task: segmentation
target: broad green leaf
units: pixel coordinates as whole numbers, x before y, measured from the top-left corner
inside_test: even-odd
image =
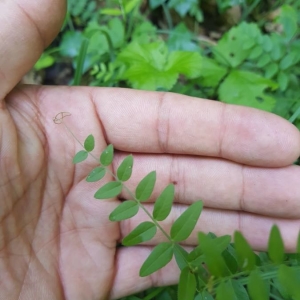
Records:
[[[299,290],[300,283],[299,274],[297,277],[297,272],[292,268],[282,264],[279,268],[278,273],[278,278],[281,284],[282,284],[286,291],[293,300],[299,300],[300,298],[300,288]]]
[[[188,12],[192,10],[194,6],[198,4],[198,1],[196,0],[171,0],[167,3],[169,7],[174,9],[181,17],[185,17]]]
[[[193,36],[192,32],[188,29],[184,23],[185,22],[181,22],[170,32],[169,39],[168,37],[167,43],[169,50],[174,51],[178,50],[185,51],[190,51],[192,52],[199,51],[199,47],[196,43],[192,41]],[[201,66],[201,73],[203,72],[202,65]]]
[[[151,195],[153,191],[156,179],[156,172],[154,171],[152,171],[141,180],[136,189],[136,190],[135,194],[137,199],[141,201],[145,201],[148,200]]]
[[[86,179],[87,182],[95,182],[100,180],[104,177],[106,173],[106,169],[103,167],[97,167],[93,169],[89,174]]]
[[[275,99],[268,95],[263,92],[267,89],[275,90],[277,88],[277,84],[272,81],[252,72],[239,70],[232,70],[230,74],[226,78],[219,88],[219,96],[221,101],[228,103],[248,106],[268,111],[271,111],[274,107],[276,102]]]
[[[130,155],[123,160],[117,170],[117,176],[120,181],[126,181],[131,177],[133,164],[133,157],[134,156]]]
[[[174,51],[170,53],[168,61],[167,70],[173,72],[184,75],[188,78],[194,78],[199,77],[202,71],[201,68],[201,63],[202,59],[199,53],[195,52],[181,51]]]
[[[257,45],[256,47],[251,50],[249,57],[249,59],[255,60],[259,58],[263,53],[263,49],[261,45]]]
[[[99,189],[97,191],[94,195],[95,198],[98,199],[106,199],[115,197],[121,193],[122,189],[122,183],[117,181],[115,181],[107,183]]]
[[[173,241],[179,242],[184,240],[188,238],[194,229],[199,218],[203,207],[203,202],[201,201],[197,201],[188,207],[182,214],[173,224],[171,228],[170,235]]]
[[[190,271],[189,267],[185,267],[181,272],[179,280],[178,291],[178,300],[194,300],[194,296],[196,291],[196,279],[194,274]]]
[[[125,246],[132,246],[147,241],[151,239],[155,236],[157,229],[156,225],[152,222],[146,221],[147,222],[143,222],[140,224],[122,240],[122,244]]]
[[[217,288],[216,293],[216,300],[238,300],[235,294],[232,285],[227,281],[222,281]]]
[[[174,253],[175,259],[177,264],[181,271],[182,270],[188,266],[188,257],[189,253],[180,245],[179,244],[175,244],[174,247]]]
[[[175,192],[175,189],[173,184],[169,184],[162,192],[156,200],[154,204],[153,217],[155,219],[158,221],[161,221],[167,218],[167,217],[171,211]]]
[[[284,34],[286,37],[287,41],[290,41],[296,34],[298,29],[297,10],[293,7],[289,5],[282,5],[280,11],[278,22],[283,25],[284,29]]]
[[[139,207],[138,203],[136,201],[130,200],[128,200],[121,203],[121,204],[117,206],[109,216],[109,219],[112,221],[119,221],[124,220],[130,218],[134,216],[138,213]]]
[[[262,35],[259,28],[256,24],[243,23],[238,26],[231,29],[226,33],[223,36],[219,41],[216,47],[213,48],[213,52],[216,60],[227,66],[235,68],[237,67],[248,58],[252,50],[252,47],[247,47],[248,49],[243,48],[244,45],[257,43],[256,40],[256,36]]]
[[[152,43],[148,43],[144,45],[134,41],[124,48],[118,56],[118,61],[126,65],[126,70],[122,78],[129,81],[133,88],[149,90],[156,90],[159,88],[167,89],[168,90],[172,88],[176,82],[179,74],[176,72],[171,70],[167,70],[168,54],[168,50],[165,44],[161,41]]]
[[[84,143],[84,147],[87,152],[92,152],[90,151],[94,150],[95,144],[94,136],[93,135],[89,135],[85,140]]]
[[[88,152],[84,150],[80,150],[82,151],[77,152],[73,159],[73,163],[76,164],[81,162],[85,160],[86,160],[86,159],[88,156]]]
[[[224,259],[227,266],[231,273],[234,274],[237,272],[238,268],[238,264],[236,259],[232,254],[232,253],[227,250],[226,250],[222,252],[223,259]]]
[[[133,9],[137,7],[141,2],[141,0],[130,0],[125,2],[124,3],[124,10],[126,14],[130,13]]]
[[[213,296],[208,292],[205,289],[202,293],[201,291],[201,294],[198,294],[195,298],[195,300],[214,300]]]
[[[234,235],[234,245],[237,255],[238,263],[242,270],[246,270],[250,271],[254,269],[255,267],[256,262],[256,258],[254,253],[250,246],[244,237],[240,232],[236,231]]]
[[[251,300],[269,300],[269,292],[266,287],[266,285],[260,274],[257,270],[255,270],[250,273],[250,274],[248,282],[248,286],[247,286],[249,294],[251,298]]]
[[[164,242],[159,244],[152,250],[152,251],[149,256],[143,264],[140,270],[140,276],[143,277],[147,276],[153,273],[162,268],[170,262],[173,256],[173,243]]]
[[[59,47],[61,56],[73,57],[72,58],[77,56],[78,55],[80,51],[80,47],[84,38],[82,33],[78,31],[68,31],[63,34],[61,42]]]
[[[221,250],[216,247],[216,243],[213,242],[216,241],[212,239],[207,235],[199,231],[198,236],[199,244],[202,250],[205,257],[204,261],[208,269],[212,275],[219,278],[221,277],[228,276],[230,273],[221,254]]]
[[[270,258],[274,263],[279,264],[283,262],[284,260],[284,245],[278,226],[274,225],[271,230],[270,237],[269,235],[268,250],[268,254]]]
[[[101,153],[100,160],[100,161],[103,166],[107,166],[111,164],[113,160],[114,153],[113,144],[112,146],[111,144],[107,146],[105,150]]]
[[[203,56],[202,59],[201,63],[201,67],[200,82],[202,86],[209,87],[214,87],[218,86],[221,81],[227,73],[229,71],[225,67],[220,65],[214,60]]]

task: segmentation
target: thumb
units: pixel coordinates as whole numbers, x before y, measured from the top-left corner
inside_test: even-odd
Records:
[[[10,0],[8,1],[0,1],[0,25],[1,23],[0,33],[0,102],[9,93],[22,77],[35,63],[45,48],[52,40],[58,32],[64,17],[66,5],[66,0]]]

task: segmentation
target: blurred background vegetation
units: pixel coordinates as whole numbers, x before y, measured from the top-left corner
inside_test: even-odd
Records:
[[[150,90],[168,91],[235,104],[249,106],[276,113],[292,122],[300,129],[300,76],[300,0],[173,0],[69,0],[67,13],[62,29],[55,41],[46,49],[34,68],[22,79],[26,83],[32,83],[58,85],[84,85],[104,87],[123,87]],[[151,289],[139,295],[123,298],[127,300],[146,299],[176,299],[176,287]]]

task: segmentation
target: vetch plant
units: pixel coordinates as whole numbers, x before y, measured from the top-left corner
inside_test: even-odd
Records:
[[[235,232],[232,243],[231,236],[227,235],[218,237],[212,233],[198,232],[198,244],[191,252],[187,252],[180,244],[192,234],[199,219],[203,206],[203,202],[199,200],[190,205],[174,222],[169,233],[164,229],[160,222],[165,220],[171,211],[175,193],[175,186],[171,183],[165,187],[155,201],[153,212],[148,211],[144,204],[151,196],[155,186],[156,178],[156,172],[152,171],[143,178],[137,185],[135,191],[131,191],[124,183],[131,178],[134,159],[133,155],[126,156],[117,168],[116,174],[112,173],[109,167],[112,163],[114,158],[114,150],[113,145],[108,145],[99,156],[94,154],[95,140],[93,135],[89,135],[82,144],[62,120],[70,113],[60,113],[53,119],[56,124],[64,124],[67,129],[83,148],[74,155],[73,164],[81,163],[90,157],[100,164],[91,170],[86,178],[86,182],[97,182],[104,178],[105,174],[110,174],[114,180],[103,184],[94,194],[95,200],[106,200],[118,196],[124,188],[128,194],[130,199],[122,202],[112,211],[108,217],[112,222],[119,222],[133,217],[142,209],[150,219],[141,223],[126,236],[122,241],[123,246],[129,247],[151,240],[159,230],[166,237],[166,241],[156,245],[141,267],[139,275],[143,277],[149,275],[166,266],[174,256],[180,272],[177,294],[178,300],[202,300],[206,299],[229,300],[259,300],[278,299],[296,300],[300,299],[300,234],[298,239],[297,254],[284,254],[284,244],[278,227],[274,225],[270,233],[267,252],[255,253],[241,232]]]

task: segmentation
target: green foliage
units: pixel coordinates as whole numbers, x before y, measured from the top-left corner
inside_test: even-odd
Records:
[[[142,222],[135,228],[122,240],[122,244],[127,247],[134,246],[149,241],[160,231],[168,241],[160,243],[154,247],[140,269],[140,276],[148,276],[167,265],[174,256],[180,272],[177,296],[162,293],[161,295],[169,295],[167,299],[190,300],[208,299],[225,300],[229,299],[242,300],[266,300],[275,295],[276,299],[300,299],[299,287],[300,281],[300,237],[296,254],[285,254],[283,241],[277,225],[272,226],[270,234],[267,253],[262,252],[257,256],[241,232],[234,232],[234,243],[230,242],[232,237],[227,235],[218,237],[212,233],[198,232],[198,244],[192,251],[188,252],[179,244],[191,236],[199,219],[203,206],[202,201],[197,201],[192,204],[176,219],[168,232],[163,229],[158,221],[165,220],[170,213],[175,192],[174,185],[170,184],[162,191],[156,200],[152,214],[144,207],[143,202],[149,199],[153,192],[156,179],[156,171],[151,172],[138,183],[134,195],[122,182],[131,178],[133,162],[133,155],[124,158],[117,170],[117,176],[110,171],[109,167],[113,159],[113,146],[109,145],[102,152],[100,156],[100,165],[92,170],[87,178],[88,183],[99,180],[108,172],[115,180],[106,183],[96,191],[94,198],[99,199],[105,199],[114,198],[120,194],[124,186],[133,199],[119,203],[109,216],[110,221],[122,221],[135,216],[141,208],[149,216],[149,221]],[[82,145],[85,150],[79,151],[75,156],[77,163],[85,159],[95,146],[94,136],[89,135]],[[157,296],[163,289],[149,294]],[[90,155],[99,162],[95,155]],[[144,299],[153,299],[149,297]]]

